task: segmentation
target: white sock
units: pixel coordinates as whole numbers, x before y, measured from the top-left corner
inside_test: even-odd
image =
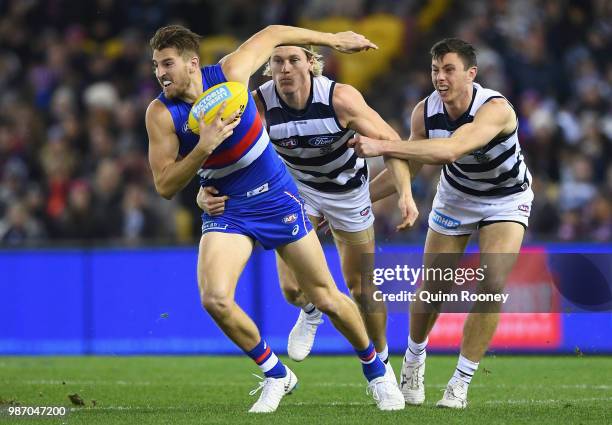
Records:
[[[387,363],[389,358],[388,345],[385,345],[385,348],[381,351],[376,353],[382,362],[386,364]]]
[[[479,364],[478,362],[473,362],[464,357],[460,353],[456,369],[451,380],[457,379],[462,381],[469,385],[472,379],[474,374],[478,368]]]
[[[316,316],[321,314],[321,312],[311,303],[309,303],[302,307],[302,309],[307,315],[312,316]]]
[[[405,356],[406,360],[410,362],[416,362],[423,363],[426,358],[426,346],[428,342],[428,337],[421,343],[417,343],[412,340],[410,336],[408,338],[408,347],[406,351]]]

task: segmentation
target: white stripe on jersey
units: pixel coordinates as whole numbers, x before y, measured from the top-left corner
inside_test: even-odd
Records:
[[[305,182],[324,183],[329,180],[326,176],[320,177],[315,177],[309,174],[303,173],[296,169],[294,169],[288,166],[288,168],[294,177],[301,182]],[[333,180],[341,184],[345,184],[349,179],[354,177],[355,173],[352,169],[342,172]],[[359,158],[358,162],[364,160],[363,158]]]
[[[276,151],[282,154],[303,158],[315,158],[321,156],[320,149],[296,148],[290,149],[274,145]],[[329,153],[334,151],[346,143],[353,134],[352,132],[347,132],[344,136],[330,145],[329,146]],[[355,152],[351,147],[347,150]]]
[[[200,168],[197,173],[201,177],[208,179],[216,179],[224,177],[240,169],[247,167],[261,155],[265,150],[269,142],[269,137],[264,128],[262,133],[257,141],[244,156],[237,161],[237,162],[225,167],[217,169],[208,169]]]
[[[310,171],[322,173],[329,174],[338,169],[344,164],[348,162],[350,158],[355,154],[350,149],[345,152],[337,159],[324,165],[316,165],[312,166],[302,165],[297,165],[286,162],[287,166],[292,173],[295,170]],[[346,171],[351,171],[355,168],[360,168],[364,166],[364,162],[363,158],[358,158],[355,167],[354,167]]]
[[[269,130],[271,139],[276,140],[283,139],[298,135],[303,136],[309,136],[331,134],[341,131],[342,130],[338,127],[334,118],[326,118],[324,119],[313,119],[292,121],[280,124],[271,125]]]

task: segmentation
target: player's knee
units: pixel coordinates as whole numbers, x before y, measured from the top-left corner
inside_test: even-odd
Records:
[[[312,296],[311,301],[315,306],[319,310],[323,313],[333,318],[337,316],[340,308],[340,301],[339,297],[333,296],[333,293],[328,293],[328,291],[321,291]]]
[[[365,302],[364,296],[364,292],[363,292],[361,287],[359,286],[352,286],[354,287],[350,287],[350,290],[351,296],[357,305],[363,305],[364,300]]]
[[[298,305],[303,295],[302,291],[298,288],[296,287],[283,287],[282,290],[284,298],[291,304],[296,305]]]
[[[204,308],[213,318],[218,319],[222,319],[228,316],[230,312],[231,307],[233,303],[231,297],[225,295],[211,294],[203,294],[202,299],[202,304]]]

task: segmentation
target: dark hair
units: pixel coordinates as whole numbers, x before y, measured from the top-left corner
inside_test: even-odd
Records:
[[[199,56],[199,47],[201,37],[187,28],[180,25],[170,25],[158,29],[149,42],[151,48],[158,51],[167,48],[175,48],[181,57],[185,52],[194,53]]]
[[[456,53],[460,58],[464,64],[464,70],[477,65],[476,56],[476,49],[469,43],[457,38],[446,38],[434,44],[430,51],[432,58],[436,60],[440,59],[448,53]]]

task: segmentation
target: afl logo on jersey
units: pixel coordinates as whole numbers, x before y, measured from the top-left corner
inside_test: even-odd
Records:
[[[289,139],[284,139],[277,142],[275,143],[280,147],[290,149],[291,149],[295,148],[298,144],[298,143],[297,139],[293,138],[287,138]]]
[[[283,217],[283,219],[282,220],[284,224],[290,224],[296,221],[298,216],[296,215],[298,214],[294,213]]]
[[[370,208],[369,206],[360,211],[360,215],[363,217],[368,216],[370,212]]]
[[[310,146],[317,147],[325,146],[330,144],[334,142],[335,137],[331,136],[320,136],[309,139],[308,143]]]

